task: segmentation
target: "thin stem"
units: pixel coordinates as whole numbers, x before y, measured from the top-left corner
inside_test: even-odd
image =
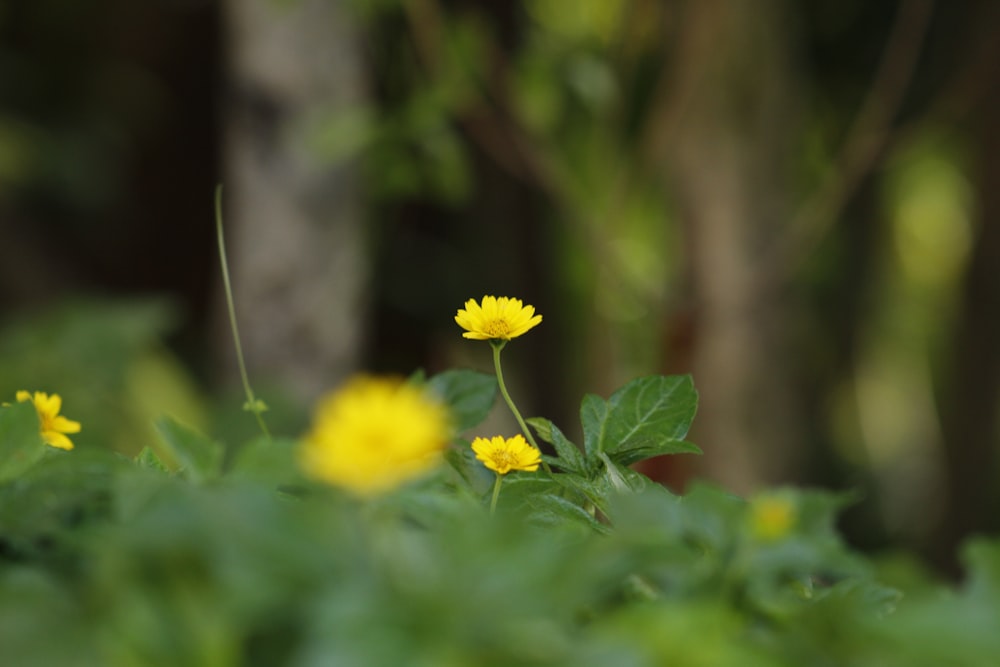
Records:
[[[246,408],[253,412],[260,428],[267,438],[271,440],[271,435],[262,417],[262,413],[266,408],[262,402],[257,400],[250,385],[246,368],[236,319],[234,302],[225,249],[222,219],[222,184],[216,187],[215,200],[215,212],[217,232],[217,239],[220,256],[221,269],[227,303],[228,314],[232,330],[240,375],[247,399]]]
[[[507,341],[502,340],[498,341],[491,341],[491,345],[493,352],[494,366],[499,388],[509,408],[513,414],[526,438],[531,445],[540,451],[540,448],[534,438],[509,394],[504,382],[500,360],[500,353]],[[552,472],[546,461],[542,460],[542,465],[545,471],[550,474]]]
[[[493,490],[490,507],[490,515],[494,516],[496,507],[502,484],[502,480],[503,476],[497,472]]]

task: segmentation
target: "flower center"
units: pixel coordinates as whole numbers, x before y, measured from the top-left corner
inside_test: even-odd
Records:
[[[506,320],[500,319],[489,321],[485,327],[485,332],[492,338],[507,338],[510,332],[510,328],[509,324]]]
[[[517,462],[517,458],[508,449],[493,451],[492,458],[497,467],[502,471],[513,467]]]
[[[39,414],[39,416],[41,427],[41,431],[45,432],[54,430],[54,418],[50,414],[42,413],[44,414]]]

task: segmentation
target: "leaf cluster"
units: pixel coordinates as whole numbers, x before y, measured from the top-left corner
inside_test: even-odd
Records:
[[[910,599],[877,582],[872,562],[845,546],[834,528],[835,514],[850,498],[820,491],[772,490],[795,516],[782,534],[762,536],[753,529],[753,503],[704,484],[676,496],[628,466],[650,456],[698,451],[685,439],[698,402],[690,377],[647,377],[633,381],[606,399],[587,395],[582,403],[583,446],[577,447],[549,420],[531,419],[532,428],[554,448],[550,473],[513,473],[505,479],[498,513],[491,517],[485,508],[493,476],[474,460],[466,443],[457,440],[438,474],[366,502],[301,477],[295,462],[295,440],[258,438],[234,451],[169,418],[157,423],[163,446],[132,457],[83,448],[67,453],[40,445],[30,405],[0,408],[0,664],[24,667],[59,665],[303,666],[326,665],[528,666],[791,665],[989,666],[1000,652],[1000,542],[983,540],[968,546],[969,581],[958,591],[932,585]],[[493,378],[468,371],[452,371],[423,380],[452,407],[457,429],[466,430],[484,419],[496,397]]]

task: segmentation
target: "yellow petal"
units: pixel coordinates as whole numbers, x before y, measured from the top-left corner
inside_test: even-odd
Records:
[[[57,394],[49,395],[43,392],[36,392],[35,397],[35,403],[40,413],[52,416],[58,415],[61,408],[61,397]]]
[[[62,416],[56,416],[52,421],[51,426],[53,430],[63,433],[78,433],[81,429],[81,424],[76,421],[68,419]]]
[[[45,442],[51,446],[68,451],[73,449],[74,447],[73,443],[64,434],[53,431],[45,431],[42,435]]]

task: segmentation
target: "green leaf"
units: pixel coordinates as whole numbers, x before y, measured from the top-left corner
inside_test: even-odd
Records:
[[[512,473],[504,478],[499,500],[498,509],[523,516],[524,520],[547,525],[556,525],[565,523],[585,525],[600,532],[606,532],[608,528],[598,522],[581,504],[563,496],[564,486],[554,479],[533,473]],[[584,500],[578,494],[574,494],[580,501]]]
[[[525,420],[527,424],[533,428],[541,440],[550,444],[553,444],[552,433],[553,423],[548,419],[540,417],[533,417]]]
[[[639,492],[645,488],[647,478],[637,472],[620,465],[610,459],[606,453],[602,452],[598,454],[605,466],[605,474],[611,491],[618,494],[632,492]]]
[[[600,523],[594,516],[581,506],[563,497],[552,494],[540,494],[526,501],[526,505],[531,509],[525,519],[537,523],[558,525],[567,522],[571,524],[581,524],[601,534],[606,534],[610,532],[608,526]]]
[[[155,426],[168,452],[177,462],[185,473],[194,481],[202,481],[217,476],[220,470],[223,454],[222,445],[166,416],[158,420]]]
[[[21,402],[0,408],[0,481],[16,477],[23,473],[44,457],[48,448],[41,438],[38,415],[33,404],[29,402]]]
[[[294,484],[301,480],[295,456],[297,441],[285,438],[270,438],[260,435],[244,445],[233,458],[231,467],[228,467],[228,473],[237,477],[261,482],[268,485]]]
[[[495,479],[495,474],[484,466],[476,457],[468,443],[462,441],[459,446],[449,448],[445,453],[445,457],[464,484],[476,494],[483,495],[491,489]]]
[[[144,447],[134,459],[135,463],[140,467],[150,469],[158,470],[162,472],[169,472],[169,468],[157,455],[150,447]]]
[[[586,468],[586,463],[578,447],[564,436],[557,426],[547,419],[538,417],[528,419],[527,423],[536,431],[541,439],[555,447],[559,459],[555,462],[562,470],[583,474]]]
[[[491,375],[468,370],[450,370],[431,377],[426,384],[443,400],[450,410],[457,432],[463,432],[481,423],[489,413],[496,399],[498,387],[495,377]]]
[[[963,563],[966,567],[968,573],[965,585],[965,591],[968,596],[988,604],[993,600],[1000,600],[1000,540],[975,537],[964,544],[961,550]]]
[[[638,378],[616,392],[606,401],[595,395],[586,395],[581,406],[581,417],[584,433],[584,447],[587,458],[592,461],[603,451],[619,464],[625,465],[653,456],[678,453],[701,453],[697,446],[684,440],[697,409],[697,395],[690,376],[680,376],[653,376]]]
[[[606,514],[607,507],[608,485],[606,478],[600,478],[592,480],[585,476],[570,473],[553,475],[553,480],[569,493],[584,498],[602,512]]]
[[[615,460],[622,465],[627,466],[633,463],[650,458],[667,454],[689,453],[694,454],[702,454],[700,448],[692,442],[684,440],[667,440],[644,446],[629,447],[614,451],[612,455]]]
[[[596,459],[597,453],[601,451],[605,440],[604,428],[608,418],[609,412],[609,404],[598,396],[591,394],[586,394],[581,403],[581,421],[584,433],[584,450],[588,459]]]

